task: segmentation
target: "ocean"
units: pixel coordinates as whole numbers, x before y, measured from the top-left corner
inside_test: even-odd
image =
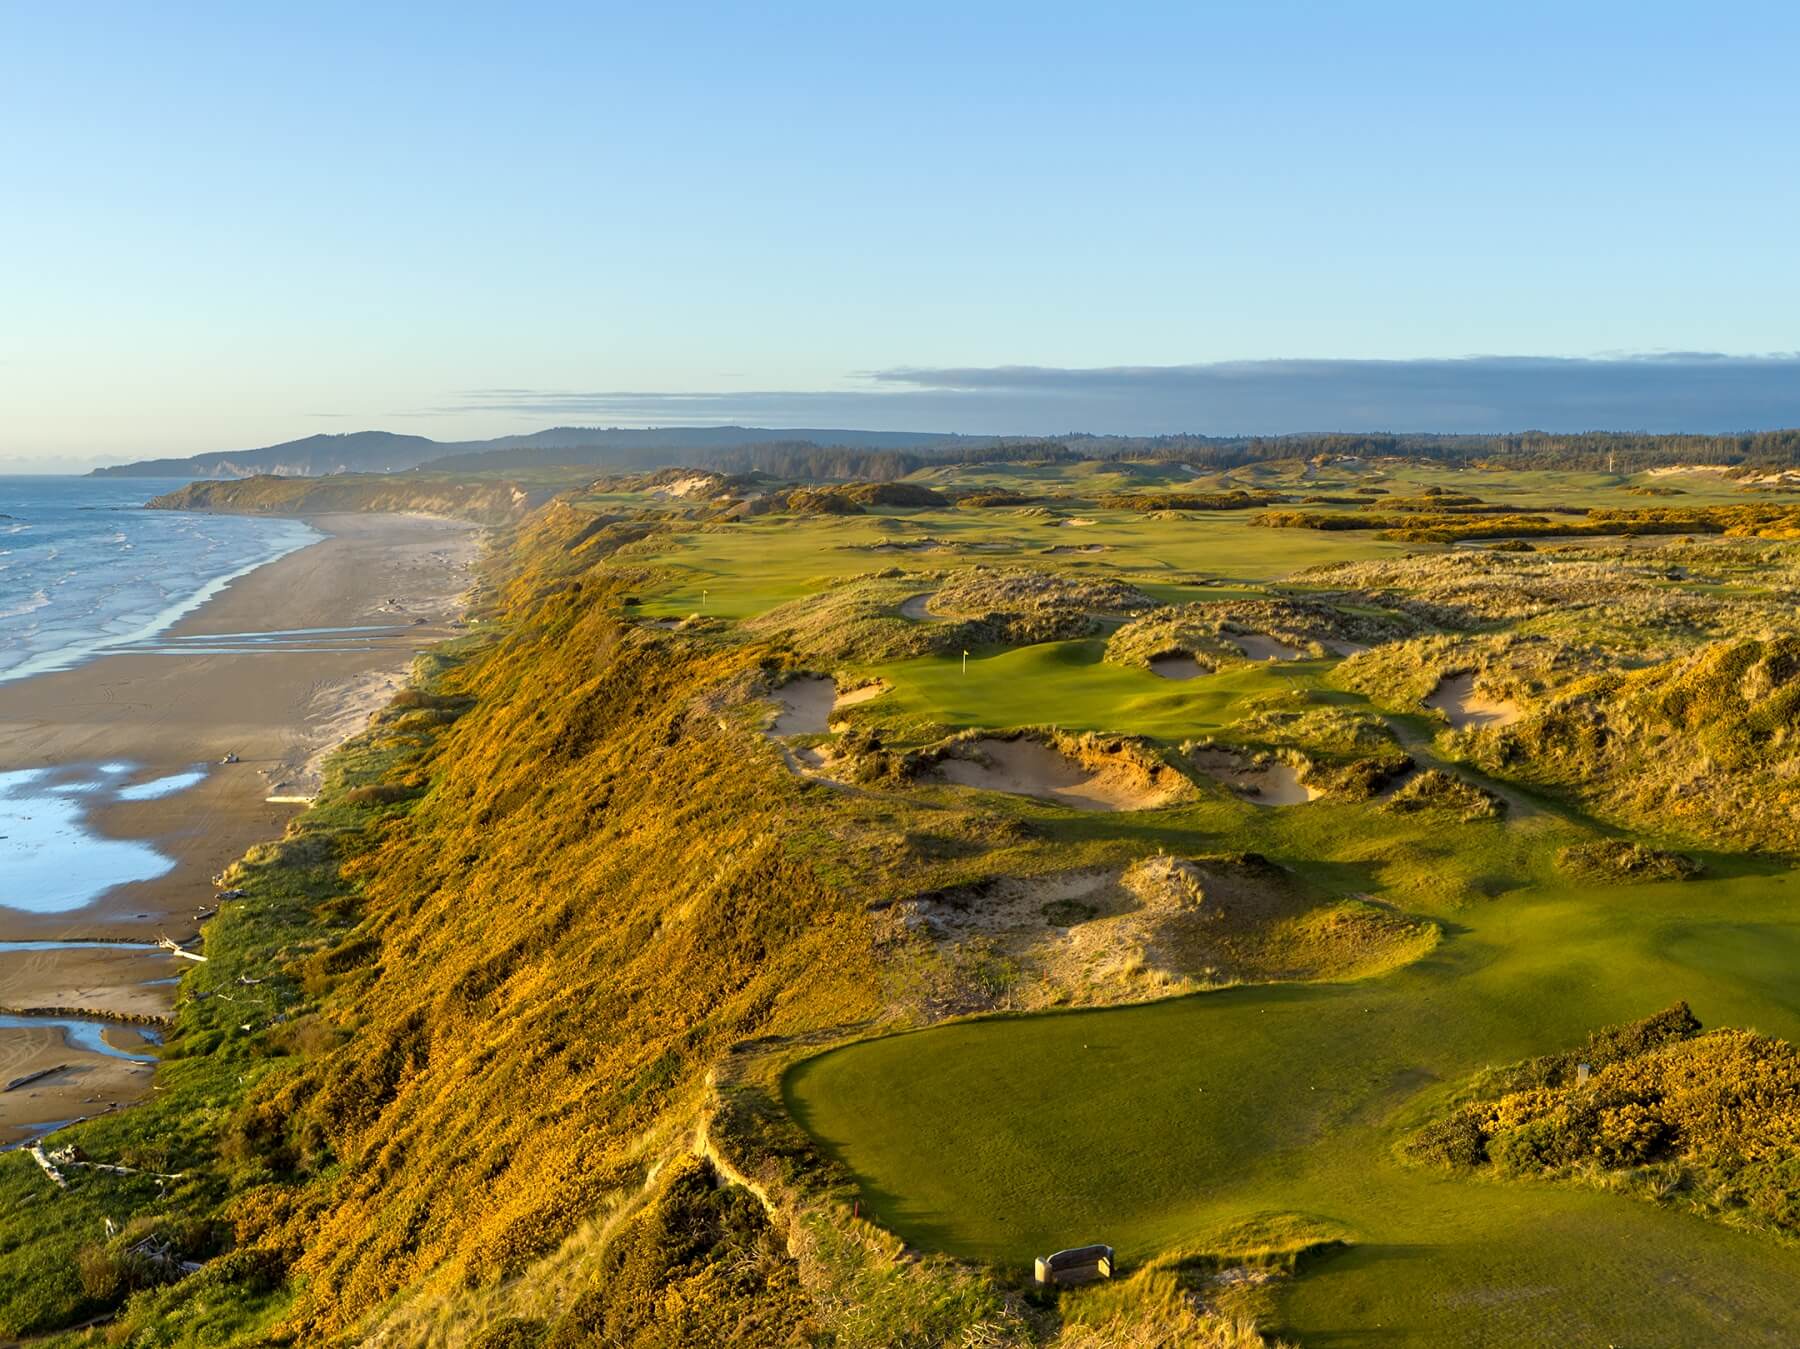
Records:
[[[94,654],[143,641],[164,629],[236,577],[323,537],[299,521],[142,509],[149,497],[181,486],[186,480],[0,476],[0,682],[70,666]]]

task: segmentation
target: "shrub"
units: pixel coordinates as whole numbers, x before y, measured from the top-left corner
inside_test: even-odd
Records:
[[[1582,1048],[1488,1072],[1471,1086],[1478,1097],[1417,1130],[1402,1147],[1416,1161],[1458,1170],[1491,1166],[1497,1174],[1593,1181],[1598,1176],[1644,1177],[1631,1191],[1656,1200],[1679,1198],[1713,1216],[1767,1226],[1800,1237],[1800,1054],[1788,1043],[1737,1029],[1705,1033],[1684,1003],[1651,1017],[1595,1032]]]
[[[1485,789],[1436,768],[1421,770],[1406,781],[1387,802],[1386,809],[1401,814],[1431,811],[1451,813],[1465,820],[1498,818],[1504,811],[1505,801]]]
[[[1557,865],[1566,873],[1579,879],[1601,883],[1615,883],[1693,879],[1704,870],[1697,861],[1686,856],[1623,840],[1602,840],[1591,843],[1567,846],[1557,853]]]

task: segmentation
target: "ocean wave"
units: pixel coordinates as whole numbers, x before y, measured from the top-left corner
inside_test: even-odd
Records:
[[[151,512],[118,497],[119,487],[87,480],[56,480],[26,484],[8,483],[3,490],[23,494],[0,502],[13,511],[26,493],[36,531],[27,547],[16,543],[0,567],[0,682],[67,667],[98,653],[152,638],[241,575],[319,539],[317,532],[298,521]]]
[[[52,601],[46,590],[40,588],[25,599],[8,607],[0,607],[0,619],[16,618],[35,612],[49,605]],[[1,600],[0,605],[5,603]]]

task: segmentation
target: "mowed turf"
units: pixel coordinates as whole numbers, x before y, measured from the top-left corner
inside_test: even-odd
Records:
[[[1420,964],[1363,984],[1233,989],[1135,1008],[975,1021],[854,1045],[798,1065],[785,1082],[789,1109],[858,1175],[867,1209],[914,1245],[1023,1268],[1036,1253],[1096,1240],[1115,1244],[1124,1259],[1201,1246],[1209,1229],[1253,1213],[1295,1211],[1346,1223],[1356,1244],[1293,1283],[1283,1303],[1282,1326],[1308,1343],[1615,1344],[1794,1343],[1800,1251],[1622,1196],[1565,1188],[1469,1182],[1398,1166],[1392,1143],[1451,1084],[1480,1067],[1578,1043],[1592,1027],[1644,1015],[1685,997],[1708,1025],[1748,1025],[1790,1039],[1800,1035],[1800,989],[1780,976],[1800,961],[1799,881],[1781,874],[1621,890],[1516,892],[1464,916],[1456,938]]]
[[[1248,523],[1254,512],[1193,512],[1175,520],[1158,520],[1133,511],[1091,511],[1071,502],[1066,509],[1094,522],[1082,527],[1057,526],[1011,509],[945,509],[900,511],[845,517],[771,517],[677,533],[666,545],[634,555],[660,573],[642,595],[644,614],[680,618],[696,612],[722,619],[744,619],[829,587],[848,577],[890,568],[923,573],[977,565],[1047,568],[1080,576],[1130,578],[1164,602],[1226,598],[1243,592],[1210,587],[1212,580],[1263,582],[1310,565],[1343,559],[1401,555],[1410,547],[1362,535],[1258,528]],[[947,547],[927,552],[877,550],[882,541],[913,541],[941,539]],[[1071,554],[1046,550],[1095,544],[1103,551]]]
[[[917,720],[955,728],[1053,725],[1063,730],[1145,735],[1174,742],[1214,732],[1228,725],[1244,698],[1281,689],[1312,686],[1329,661],[1272,662],[1228,668],[1214,675],[1181,681],[1168,680],[1145,669],[1104,663],[1104,640],[1088,638],[971,655],[965,664],[958,654],[879,665],[870,670],[892,686],[879,702],[879,718],[904,723]]]

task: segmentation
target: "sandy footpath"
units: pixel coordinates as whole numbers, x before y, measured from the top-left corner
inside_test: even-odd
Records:
[[[88,835],[147,842],[175,865],[158,879],[118,885],[81,907],[37,914],[0,903],[0,1009],[81,1008],[140,1015],[168,1011],[182,962],[152,954],[101,948],[6,950],[4,942],[75,938],[152,943],[162,933],[184,940],[196,932],[195,911],[212,905],[212,876],[257,841],[277,836],[299,805],[267,801],[270,796],[306,797],[316,786],[316,758],[357,729],[402,681],[417,651],[451,634],[477,546],[477,530],[460,522],[400,515],[343,515],[309,519],[328,538],[241,577],[142,651],[102,655],[76,668],[0,685],[0,770],[48,769],[48,780],[90,781],[109,770],[124,787],[205,770],[194,785],[139,801],[98,793],[82,824]],[[147,1088],[148,1069],[80,1046],[74,1033],[0,1025],[0,1085],[43,1068],[66,1065],[52,1076],[0,1093],[0,1147],[44,1124],[95,1112]],[[128,1045],[135,1037],[110,1032],[109,1045]],[[5,869],[7,843],[0,838],[0,873]]]

